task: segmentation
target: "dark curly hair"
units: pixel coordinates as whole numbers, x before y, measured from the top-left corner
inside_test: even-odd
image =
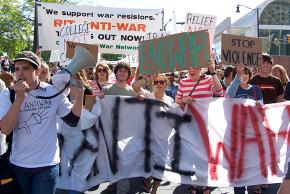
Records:
[[[127,70],[128,72],[128,76],[127,80],[130,78],[131,74],[131,69],[129,64],[128,63],[120,62],[115,66],[114,70],[114,74],[117,75],[118,69],[123,68]]]

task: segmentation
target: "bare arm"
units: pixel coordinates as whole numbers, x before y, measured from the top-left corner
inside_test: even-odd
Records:
[[[149,79],[148,78],[144,78],[146,79],[136,80],[132,85],[132,87],[136,93],[139,93],[142,87],[145,87],[147,84]]]
[[[214,85],[214,89],[215,91],[219,91],[223,89],[221,84],[216,74],[214,75],[212,75]]]
[[[84,94],[82,85],[81,87],[73,87],[75,86],[71,87],[72,92],[76,95],[73,95],[76,97],[75,102],[74,100],[73,106],[71,110],[74,115],[79,117],[81,116],[81,112],[83,104],[83,100]]]

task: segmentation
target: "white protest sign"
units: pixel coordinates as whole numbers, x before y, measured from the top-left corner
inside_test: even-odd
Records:
[[[138,54],[138,41],[144,40],[146,34],[153,32],[159,32],[162,28],[163,9],[140,9],[118,8],[86,6],[68,4],[38,3],[38,23],[41,25],[38,27],[39,39],[39,43],[42,50],[50,50],[57,49],[59,43],[58,37],[78,34],[82,32],[87,28],[91,29],[91,32],[82,38],[90,39],[92,44],[103,44],[103,47],[99,46],[99,52],[102,53],[127,54]],[[61,30],[62,26],[73,24],[76,23],[84,24],[85,25],[82,27],[69,30]]]
[[[184,29],[185,32],[192,32],[197,31],[208,30],[209,34],[210,42],[210,46],[213,47],[213,42],[215,33],[215,29],[217,17],[216,16],[193,13],[189,13],[189,11],[186,15]]]
[[[146,177],[150,176],[177,183],[215,186],[219,187],[226,186],[242,186],[258,184],[277,183],[281,182],[285,172],[290,151],[288,136],[290,128],[290,102],[266,105],[259,107],[255,106],[255,101],[242,99],[228,99],[222,98],[197,100],[189,106],[185,112],[173,107],[168,108],[158,101],[145,99],[141,101],[136,98],[128,97],[105,96],[103,100],[97,100],[92,112],[82,113],[81,121],[86,124],[92,121],[92,114],[98,115],[101,107],[101,113],[100,117],[102,125],[96,119],[96,125],[91,128],[87,126],[82,133],[81,129],[61,127],[63,138],[63,144],[61,153],[61,176],[57,187],[72,190],[84,191],[91,187],[107,181],[112,183],[124,178],[135,177]]]
[[[60,54],[61,54],[59,50],[52,50],[51,52],[49,61],[50,63],[55,62],[60,62]]]
[[[60,58],[60,64],[61,66],[65,66],[68,65],[71,60],[66,57],[67,47],[67,46],[66,42],[70,41],[73,42],[89,44],[91,44],[92,40],[89,38],[90,34],[90,27],[88,23],[74,23],[74,24],[62,26],[60,29],[60,34],[58,42],[59,42]],[[69,32],[76,31],[77,28],[78,32],[79,33],[67,33]]]

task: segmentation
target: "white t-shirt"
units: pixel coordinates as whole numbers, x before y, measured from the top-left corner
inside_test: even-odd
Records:
[[[57,121],[56,116],[63,117],[70,113],[72,106],[67,97],[62,94],[52,99],[42,99],[36,98],[31,95],[50,96],[58,92],[58,90],[53,86],[43,82],[40,82],[40,86],[38,89],[30,91],[30,95],[26,95],[21,107],[18,117],[18,122],[13,132],[12,155],[11,153],[10,162],[18,166],[29,168],[33,168],[54,165],[60,163],[59,153],[59,149],[57,137],[57,129],[56,125]]]
[[[4,88],[5,90],[6,86],[3,80],[0,79],[0,93]]]
[[[6,114],[9,109],[11,105],[10,99],[10,95],[8,89],[4,88],[0,91],[0,121],[5,114]],[[7,148],[6,143],[6,136],[4,134],[0,133],[0,154],[1,156],[5,152]]]

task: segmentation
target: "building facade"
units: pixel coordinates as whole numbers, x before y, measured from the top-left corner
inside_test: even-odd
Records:
[[[289,66],[288,71],[290,71],[290,4],[290,0],[266,0],[261,4],[255,8],[248,10],[246,8],[240,7],[243,11],[249,11],[248,13],[233,23],[231,23],[230,18],[227,18],[216,27],[215,39],[214,42],[218,54],[221,46],[221,34],[225,33],[257,37],[257,30],[259,37],[263,39],[263,52],[267,52],[276,58],[276,64],[283,58],[283,63],[289,63],[284,65]]]

